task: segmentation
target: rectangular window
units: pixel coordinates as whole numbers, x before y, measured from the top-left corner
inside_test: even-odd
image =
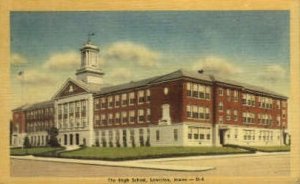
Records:
[[[205,99],[210,99],[210,94],[211,88],[207,86],[205,88]]]
[[[138,103],[140,104],[145,102],[145,97],[144,90],[140,90],[139,92],[138,90]]]
[[[190,126],[188,129],[188,139],[192,139],[192,128]]]
[[[122,106],[127,106],[128,103],[127,94],[122,94]]]
[[[98,114],[96,114],[95,117],[95,125],[98,126],[100,125],[100,118]]]
[[[113,123],[113,115],[114,114],[110,113],[108,115],[108,125],[112,125]]]
[[[194,119],[198,119],[198,107],[196,106],[192,106],[192,118]]]
[[[95,99],[95,109],[98,110],[99,110],[101,106],[99,100],[100,99]]]
[[[122,113],[122,124],[126,124],[128,122],[127,113],[128,112],[124,111]]]
[[[135,121],[135,112],[136,111],[132,110],[129,112],[130,118],[130,123],[134,123]]]
[[[233,112],[233,117],[234,121],[238,121],[238,112],[239,111],[235,110]]]
[[[148,88],[146,91],[146,102],[150,102],[151,96],[150,90]]]
[[[113,106],[113,98],[114,97],[110,96],[108,98],[108,108],[112,108]]]
[[[199,92],[198,97],[204,99],[205,97],[205,87],[203,85],[199,84],[198,85],[198,94]]]
[[[147,116],[146,121],[149,122],[151,121],[151,112],[149,108],[147,110]]]
[[[119,95],[115,95],[114,99],[115,97],[115,107],[119,107],[120,105],[120,96]]]
[[[198,98],[198,85],[197,84],[193,84],[192,98],[193,97]]]
[[[130,105],[134,105],[136,102],[135,98],[135,94],[136,93],[132,92],[130,93],[129,94],[129,103]]]
[[[116,113],[115,116],[115,124],[118,125],[120,124],[120,113]]]
[[[139,123],[144,122],[145,121],[144,114],[144,110],[143,109],[139,109],[138,112],[138,119]]]
[[[187,118],[191,118],[191,106],[187,105],[186,108]]]
[[[218,88],[218,92],[219,96],[223,96],[223,89],[222,88]]]
[[[218,106],[218,110],[221,111],[223,111],[223,102],[219,102]]]
[[[107,121],[106,119],[106,115],[105,114],[101,114],[101,124],[102,126],[106,125]]]
[[[173,131],[174,137],[174,141],[177,141],[178,139],[178,129],[174,129]]]
[[[86,102],[88,101],[84,100],[82,101],[80,102],[82,102],[81,115],[82,117],[86,117]]]
[[[106,98],[102,97],[104,98],[101,98],[101,109],[106,109],[107,107]]]
[[[187,96],[192,96],[191,83],[187,82],[189,83],[186,83],[187,91]]]
[[[159,141],[160,139],[160,131],[158,130],[156,130],[156,141]]]

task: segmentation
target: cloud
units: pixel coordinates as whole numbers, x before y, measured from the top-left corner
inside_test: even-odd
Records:
[[[196,70],[203,69],[204,71],[204,72],[221,75],[227,75],[225,76],[238,74],[242,72],[242,69],[239,67],[233,64],[229,61],[223,58],[218,57],[214,56],[207,56],[209,57],[202,58],[193,64],[193,69]]]
[[[285,78],[286,71],[285,70],[283,67],[277,64],[271,64],[273,65],[269,65],[264,67],[262,72],[259,76],[262,80],[266,80],[274,82],[276,82]]]
[[[118,68],[114,69],[114,70],[110,72],[110,78],[111,78],[115,80],[126,80],[132,78],[132,73],[129,69],[125,68]]]
[[[28,63],[27,59],[23,56],[17,53],[13,53],[10,58],[10,61],[12,65],[22,65]]]
[[[131,42],[116,42],[111,45],[107,50],[104,55],[105,60],[109,61],[110,60],[116,61],[119,62],[133,62],[133,63],[143,67],[156,67],[160,58],[160,53],[159,53],[148,48],[143,45]]]
[[[72,51],[68,51],[70,52],[62,53],[56,53],[49,57],[49,59],[44,63],[43,68],[53,70],[74,70],[80,67],[80,55],[78,52]]]
[[[22,75],[18,75],[17,78],[20,82],[23,82],[23,84],[36,85],[50,85],[55,83],[55,79],[49,75],[47,73],[34,70],[25,70]]]

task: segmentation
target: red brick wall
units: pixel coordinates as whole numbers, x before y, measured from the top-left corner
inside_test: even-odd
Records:
[[[19,133],[24,133],[25,131],[25,115],[24,111],[20,110],[21,111],[13,111],[13,125],[17,125],[18,123],[19,129]]]
[[[277,116],[277,115],[281,115],[281,122],[283,122],[281,113],[282,111],[282,106],[281,104],[281,109],[277,109],[276,106],[276,102],[277,98],[273,98],[272,97],[273,101],[272,109],[270,109],[260,108],[258,102],[258,98],[257,94],[252,93],[255,95],[255,107],[253,106],[247,106],[242,104],[242,93],[246,93],[240,89],[236,88],[230,88],[232,93],[233,89],[238,91],[238,102],[234,102],[231,100],[227,101],[228,97],[226,91],[227,87],[221,86],[217,86],[223,88],[223,96],[220,96],[217,91],[216,96],[216,120],[218,123],[219,117],[219,116],[223,116],[223,120],[224,124],[239,125],[247,126],[251,127],[270,128],[281,128],[282,126],[275,123]],[[258,123],[258,119],[257,114],[259,113],[270,114],[272,117],[273,121],[271,126],[267,125],[263,125]],[[255,119],[253,124],[244,124],[243,121],[243,112],[247,112],[254,113],[255,115]],[[233,110],[237,110],[238,112],[238,121],[234,121],[232,117],[230,121],[226,121],[226,109],[232,109],[231,113],[233,114]],[[222,101],[223,103],[223,112],[218,111],[218,103]],[[231,99],[233,99],[233,94],[231,94]],[[287,123],[287,118],[286,121]]]

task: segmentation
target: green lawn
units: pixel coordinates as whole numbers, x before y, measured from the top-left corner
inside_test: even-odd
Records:
[[[33,148],[14,148],[10,149],[10,154],[13,155],[29,155],[42,153],[49,152],[60,149],[63,149],[61,148],[44,147],[35,147]]]
[[[251,148],[255,148],[257,151],[268,152],[279,152],[286,151],[290,151],[290,146],[258,146],[254,147]]]
[[[135,159],[156,158],[169,157],[182,156],[205,155],[229,154],[246,153],[252,153],[249,151],[235,148],[223,147],[148,147],[126,148],[108,148],[92,147],[83,148],[83,149],[67,152],[60,153],[60,157],[71,158],[90,159],[113,160],[128,160]]]

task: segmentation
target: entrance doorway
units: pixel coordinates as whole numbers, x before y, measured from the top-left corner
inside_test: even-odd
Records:
[[[73,134],[70,134],[70,145],[73,145]]]
[[[67,138],[68,138],[66,133],[65,135],[64,133],[64,145],[67,145],[67,141],[68,143]]]
[[[75,137],[76,141],[75,139],[76,142],[76,145],[79,145],[79,134],[77,134],[75,135],[76,139]]]
[[[223,145],[224,145],[225,141],[224,139],[225,135],[225,131],[227,130],[221,129],[219,131],[220,140],[220,144]]]

